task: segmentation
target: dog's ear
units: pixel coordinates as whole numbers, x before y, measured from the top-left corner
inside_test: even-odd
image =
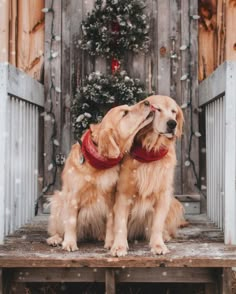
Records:
[[[177,122],[177,130],[176,135],[179,139],[181,137],[182,133],[183,126],[184,120],[183,112],[181,108],[178,105],[177,107],[178,109],[176,118]]]
[[[109,158],[116,158],[120,156],[120,149],[116,141],[116,135],[113,129],[109,128],[110,129],[105,129],[101,130],[99,134],[98,145],[98,152],[103,156]]]

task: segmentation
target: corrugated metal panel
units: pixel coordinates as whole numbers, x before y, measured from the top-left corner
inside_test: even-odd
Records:
[[[38,107],[32,104],[11,96],[8,96],[8,121],[6,133],[8,134],[7,139],[6,158],[8,162],[5,180],[6,189],[5,214],[6,218],[5,223],[5,235],[11,233],[31,219],[34,214],[34,203],[37,197],[38,189],[38,182],[37,178],[38,168],[38,133],[39,129],[38,127],[39,121]]]
[[[224,111],[225,113],[224,105],[224,101],[225,97],[223,96],[216,100],[206,105],[205,117],[206,121],[206,138],[207,160],[207,212],[209,217],[219,228],[223,229],[224,217],[224,173],[224,166],[225,162],[224,157],[224,145],[225,141],[224,132]]]

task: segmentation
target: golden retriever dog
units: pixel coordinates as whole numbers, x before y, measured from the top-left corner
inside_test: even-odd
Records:
[[[184,118],[181,108],[177,105],[175,101],[168,96],[149,96],[146,100],[150,102],[155,108],[155,115],[152,123],[140,130],[135,139],[130,154],[125,157],[121,166],[120,175],[117,186],[114,209],[114,242],[111,249],[112,256],[123,256],[127,254],[128,246],[128,238],[134,239],[139,236],[145,236],[149,241],[151,251],[155,254],[164,254],[169,251],[163,240],[168,239],[175,234],[176,229],[184,222],[182,205],[173,196],[173,187],[174,171],[176,163],[175,142],[177,138],[181,137]]]
[[[110,110],[99,124],[91,125],[89,130],[83,135],[81,144],[77,143],[73,145],[70,153],[66,161],[62,176],[62,192],[56,191],[51,200],[51,214],[49,219],[48,232],[51,237],[47,238],[47,243],[54,246],[62,243],[62,248],[68,251],[74,251],[78,249],[77,244],[77,240],[88,238],[103,240],[107,230],[105,241],[105,247],[110,249],[113,239],[113,218],[112,211],[114,199],[114,191],[118,178],[120,166],[119,163],[125,153],[129,151],[132,145],[133,140],[138,131],[152,121],[154,115],[149,101],[145,100],[133,106],[124,105],[116,107]]]

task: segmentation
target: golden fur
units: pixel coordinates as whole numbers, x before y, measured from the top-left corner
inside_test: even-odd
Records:
[[[112,210],[114,198],[114,190],[118,179],[119,165],[105,170],[99,170],[93,167],[86,161],[82,165],[80,159],[82,155],[80,143],[73,145],[70,153],[66,161],[62,176],[62,192],[56,191],[51,200],[51,214],[49,219],[48,232],[51,237],[46,240],[49,245],[54,245],[62,244],[63,249],[70,251],[74,251],[78,249],[77,244],[77,240],[86,238],[103,239],[106,231],[105,247],[111,247],[113,239],[113,219]],[[100,124],[90,126],[92,139],[97,146],[99,154],[108,158],[115,158],[129,151],[134,138],[138,131],[152,121],[153,115],[150,116],[151,111],[150,102],[144,101],[130,107],[126,105],[115,107],[108,112]]]
[[[128,244],[127,239],[132,239],[143,236],[149,239],[151,251],[156,254],[164,254],[168,252],[168,248],[164,243],[164,239],[168,239],[175,234],[177,227],[181,225],[184,220],[183,215],[183,207],[173,196],[173,188],[174,170],[176,163],[175,143],[176,137],[180,137],[182,133],[182,128],[184,119],[182,111],[173,99],[165,96],[151,96],[146,99],[156,108],[153,123],[139,131],[134,142],[139,143],[148,150],[152,149],[157,150],[162,146],[167,147],[169,151],[166,156],[160,160],[147,163],[142,163],[134,159],[129,154],[125,157],[121,166],[120,175],[117,185],[117,189],[114,210],[114,242],[110,253],[115,256],[123,256],[127,254]],[[174,120],[177,124],[175,129],[170,132],[166,125],[169,120]]]

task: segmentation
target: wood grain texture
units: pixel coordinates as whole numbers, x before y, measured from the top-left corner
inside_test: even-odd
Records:
[[[9,43],[9,1],[5,1],[1,3],[0,16],[0,42],[1,46],[0,55],[0,62],[6,62],[8,61]]]
[[[181,29],[181,1],[177,0],[170,0],[170,95],[179,105],[183,104],[181,92],[181,84],[180,80],[181,76],[181,50],[179,49],[181,46],[181,33],[180,35]],[[176,146],[177,161],[177,165],[175,171],[175,194],[183,194],[183,189],[182,164],[183,164],[182,159],[183,156],[181,151],[182,147],[182,140],[178,140]]]
[[[135,78],[139,78],[146,88],[146,92],[159,94],[170,95],[180,104],[188,102],[190,93],[189,81],[180,81],[181,76],[189,72],[189,50],[180,50],[181,45],[189,45],[189,9],[187,1],[173,0],[164,1],[148,0],[146,4],[145,12],[148,16],[150,24],[150,36],[151,42],[148,54],[135,54],[127,52],[122,64],[122,69],[126,70],[131,77]],[[59,149],[62,153],[67,155],[73,142],[73,136],[71,132],[70,115],[70,107],[71,99],[75,96],[77,88],[83,84],[83,79],[94,70],[105,72],[111,72],[111,62],[98,57],[97,58],[91,57],[85,52],[79,49],[78,42],[81,36],[80,27],[82,19],[86,19],[87,13],[91,11],[93,7],[94,1],[75,1],[69,0],[63,2],[61,10],[56,12],[57,16],[61,14],[62,38],[62,57],[61,64],[54,64],[54,68],[58,68],[57,72],[63,69],[61,73],[61,89],[62,93],[61,108],[61,120],[58,115],[58,128],[59,130],[58,139],[61,145]],[[190,116],[188,108],[185,112],[186,125],[183,140],[177,144],[177,152],[178,164],[176,169],[175,188],[175,192],[179,194],[184,193],[195,193],[194,186],[195,181],[190,167],[187,171],[184,165],[188,148]],[[193,66],[191,74],[194,80],[198,78],[194,75],[197,63],[196,30],[197,25],[195,25],[194,38],[194,49],[191,62]],[[197,92],[196,88],[197,82],[194,81],[193,97],[194,101],[194,105],[197,104]],[[193,156],[197,161],[197,142],[194,142]],[[48,73],[45,74],[46,84],[46,89],[48,89]],[[48,173],[47,169],[50,159],[45,164],[46,177]],[[46,59],[44,68],[48,71],[48,62]],[[46,20],[46,27],[51,23]],[[49,48],[46,46],[46,56]],[[46,152],[48,157],[50,158],[50,153]],[[194,127],[199,123],[196,121]],[[60,23],[60,18],[56,20]]]
[[[116,292],[116,288],[115,286],[116,282],[115,271],[113,270],[107,269],[105,273],[105,283],[106,293],[109,294],[115,294]]]
[[[225,46],[226,50],[226,60],[236,60],[236,37],[235,33],[236,21],[236,1],[234,0],[226,0],[226,25],[226,42]]]
[[[190,23],[189,27],[190,31],[190,64],[189,68],[190,80],[190,94],[192,101],[192,113],[189,119],[190,124],[192,128],[192,132],[194,133],[199,131],[199,124],[198,101],[199,97],[198,88],[198,22],[191,16],[198,15],[198,0],[192,0],[189,12],[190,13]],[[199,179],[199,138],[193,134],[191,145],[191,149],[190,156],[194,163],[196,172],[198,179],[194,176],[193,166],[191,171],[188,170],[188,172],[186,175],[188,179],[188,184],[186,184],[184,193],[187,193],[187,191],[191,191],[195,189],[197,190],[195,187]]]
[[[51,140],[52,136],[61,144],[61,138],[62,126],[61,122],[63,113],[62,108],[61,92],[55,90],[56,87],[61,90],[61,74],[62,70],[61,57],[61,42],[52,41],[51,44],[52,35],[61,36],[62,29],[61,6],[61,1],[54,1],[54,7],[53,5],[54,14],[50,13],[46,13],[45,18],[45,72],[45,85],[45,112],[53,112],[54,116],[50,114],[50,119],[45,120],[45,127],[44,131],[45,135],[44,142],[44,150],[45,154],[44,161],[44,186],[48,185],[48,184],[53,182],[53,180],[55,165],[53,154],[54,152],[54,157],[58,151],[59,153],[59,147],[54,145]],[[49,193],[54,189],[60,187],[60,169],[58,168],[56,173],[55,184],[49,191]],[[47,7],[51,7],[52,3],[52,0],[46,0],[45,5]],[[51,50],[58,53],[57,57],[51,59]],[[56,134],[53,134],[53,129],[54,119],[56,126]],[[54,168],[50,171],[49,166],[53,163]],[[54,88],[52,85],[53,82]]]
[[[44,268],[18,268],[16,269],[12,269],[6,270],[6,273],[12,277],[12,281],[17,283],[36,282],[106,282],[106,293],[115,293],[115,283],[130,283],[134,282],[157,283],[214,283],[217,269],[199,268],[124,268],[112,269],[94,268],[54,268],[50,269]]]
[[[9,1],[10,6],[9,15],[9,61],[12,65],[16,66],[17,64],[17,1]]]
[[[99,272],[99,268],[137,268],[160,267],[163,269],[169,267],[186,267],[190,268],[194,267],[231,267],[236,266],[235,246],[227,245],[223,245],[223,240],[222,231],[218,229],[202,215],[201,217],[197,216],[191,217],[189,226],[180,230],[177,238],[168,243],[170,253],[166,255],[156,256],[152,254],[146,241],[130,242],[130,249],[127,256],[120,258],[112,257],[107,250],[103,248],[103,242],[79,243],[79,251],[75,252],[67,252],[58,247],[51,247],[46,244],[47,232],[46,234],[47,216],[38,216],[29,224],[21,228],[5,239],[5,245],[0,246],[0,267],[8,268],[21,267],[25,268],[34,267],[44,268],[47,267],[53,268],[64,267],[79,268],[88,267],[95,269]]]
[[[222,273],[223,274],[219,275],[219,282],[221,286],[221,294],[232,294],[232,269],[230,268],[223,268]]]
[[[17,30],[17,67],[28,73],[37,80],[41,80],[41,69],[43,65],[44,39],[44,13],[41,11],[44,7],[44,0],[33,2],[29,0],[23,0],[18,2],[18,12],[17,19],[18,17]]]
[[[234,0],[211,0],[207,1],[201,0],[199,2],[199,14],[201,17],[199,21],[199,60],[198,77],[200,81],[204,79],[210,75],[216,68],[226,60],[236,60],[236,40],[234,31],[236,24],[236,4]]]

